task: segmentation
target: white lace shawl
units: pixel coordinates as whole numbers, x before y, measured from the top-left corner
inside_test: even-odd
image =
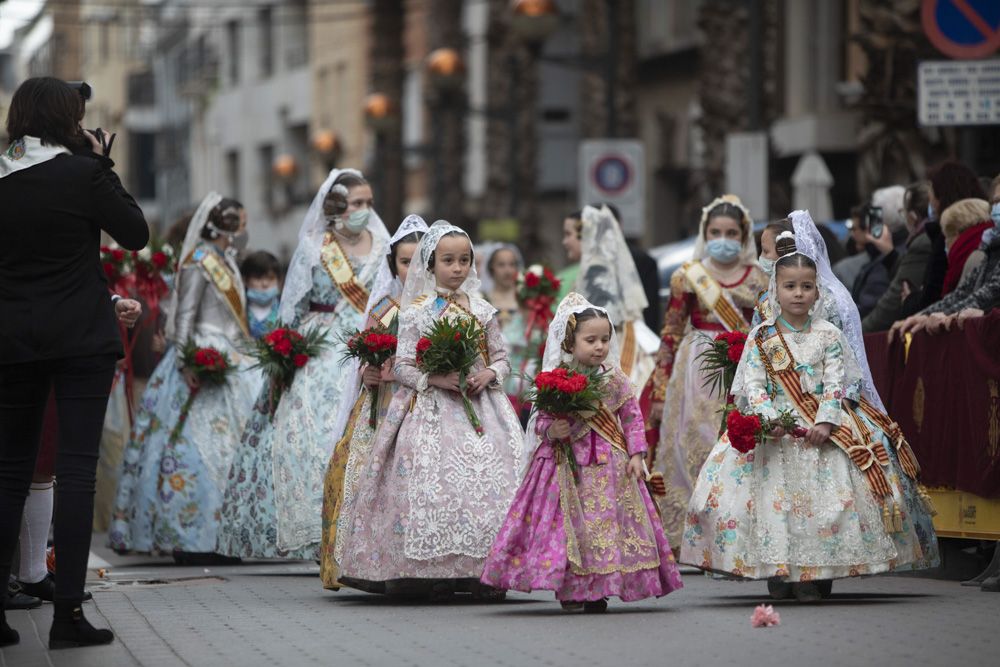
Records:
[[[605,205],[599,209],[587,205],[582,212],[581,261],[575,289],[593,304],[606,310],[615,326],[620,326],[626,322],[641,320],[648,303],[642,283],[620,227],[612,212]]]

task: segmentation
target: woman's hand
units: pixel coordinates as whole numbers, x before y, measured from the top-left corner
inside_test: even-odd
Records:
[[[396,357],[392,356],[384,363],[381,369],[381,381],[386,383],[395,382],[396,378],[393,371],[395,363]]]
[[[548,439],[555,441],[564,440],[568,440],[570,435],[570,425],[568,421],[564,419],[556,419],[549,427],[546,433]]]
[[[142,314],[142,306],[140,302],[134,299],[122,298],[116,301],[114,305],[116,316],[119,322],[130,328],[134,327],[136,323]]]
[[[805,438],[808,443],[815,446],[821,445],[829,440],[833,425],[829,423],[819,423],[810,428]]]
[[[883,234],[879,237],[874,237],[870,232],[866,232],[866,242],[871,244],[878,249],[881,256],[884,256],[890,253],[894,247],[892,235],[887,226],[883,226]]]
[[[109,140],[111,135],[106,130],[100,130],[101,137],[89,130],[84,129],[83,132],[89,143],[92,151],[96,154],[101,156],[105,156],[105,146]]]
[[[189,369],[185,368],[181,370],[185,382],[191,391],[197,391],[200,387],[200,381],[196,374]]]
[[[964,329],[964,326],[967,320],[983,317],[985,314],[983,310],[975,308],[966,308],[958,313],[954,321],[958,328],[959,329]]]
[[[644,453],[636,453],[630,457],[626,472],[628,476],[638,480],[644,478],[644,471],[643,467]]]
[[[428,379],[428,385],[449,391],[453,391],[457,393],[461,391],[458,372],[453,372],[446,375],[431,375]]]
[[[381,380],[381,372],[379,368],[370,366],[366,366],[363,371],[362,376],[362,381],[365,386],[371,388],[377,387]]]
[[[913,328],[914,333],[923,329],[927,331],[928,334],[935,335],[947,330],[950,324],[951,316],[939,312],[930,314],[922,325]]]
[[[928,316],[917,314],[895,323],[889,331],[889,343],[893,342],[897,337],[901,339],[908,333],[913,333],[922,329]]]
[[[467,378],[467,385],[468,393],[474,396],[479,394],[496,379],[496,373],[491,369],[487,368],[477,372]]]

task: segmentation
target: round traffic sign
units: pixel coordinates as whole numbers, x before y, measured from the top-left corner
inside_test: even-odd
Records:
[[[597,188],[607,196],[612,197],[623,193],[632,183],[633,178],[632,169],[627,160],[619,155],[612,154],[603,157],[596,161],[592,170],[592,179]]]
[[[945,55],[958,59],[974,59],[986,57],[1000,49],[1000,3],[995,0],[923,0],[921,17],[924,30],[931,43]]]

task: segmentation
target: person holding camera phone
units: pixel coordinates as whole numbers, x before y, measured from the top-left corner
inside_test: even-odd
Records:
[[[852,229],[852,234],[866,259],[851,287],[852,297],[857,305],[862,319],[874,309],[880,297],[888,289],[900,252],[896,249],[903,246],[908,235],[902,210],[905,188],[900,185],[877,189],[873,194],[869,205],[865,207],[858,221],[859,229]]]
[[[60,568],[55,590],[55,617],[49,635],[50,649],[110,643],[114,634],[91,627],[81,610],[89,549],[99,442],[116,362],[122,355],[122,344],[104,272],[98,259],[102,229],[126,249],[139,250],[148,242],[149,232],[142,211],[121,184],[106,153],[111,135],[83,131],[84,99],[80,91],[58,79],[45,77],[26,80],[16,91],[8,109],[7,130],[12,142],[0,160],[0,201],[4,201],[6,239],[0,246],[0,575],[8,576],[34,468],[48,393],[54,387],[59,421],[55,530],[55,546],[60,555]],[[0,610],[0,646],[18,643],[19,637]]]

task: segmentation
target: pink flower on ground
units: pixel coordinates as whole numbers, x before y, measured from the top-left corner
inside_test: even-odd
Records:
[[[779,613],[775,611],[772,605],[765,605],[761,604],[755,608],[751,618],[751,624],[754,628],[775,626],[780,625],[780,617]]]

